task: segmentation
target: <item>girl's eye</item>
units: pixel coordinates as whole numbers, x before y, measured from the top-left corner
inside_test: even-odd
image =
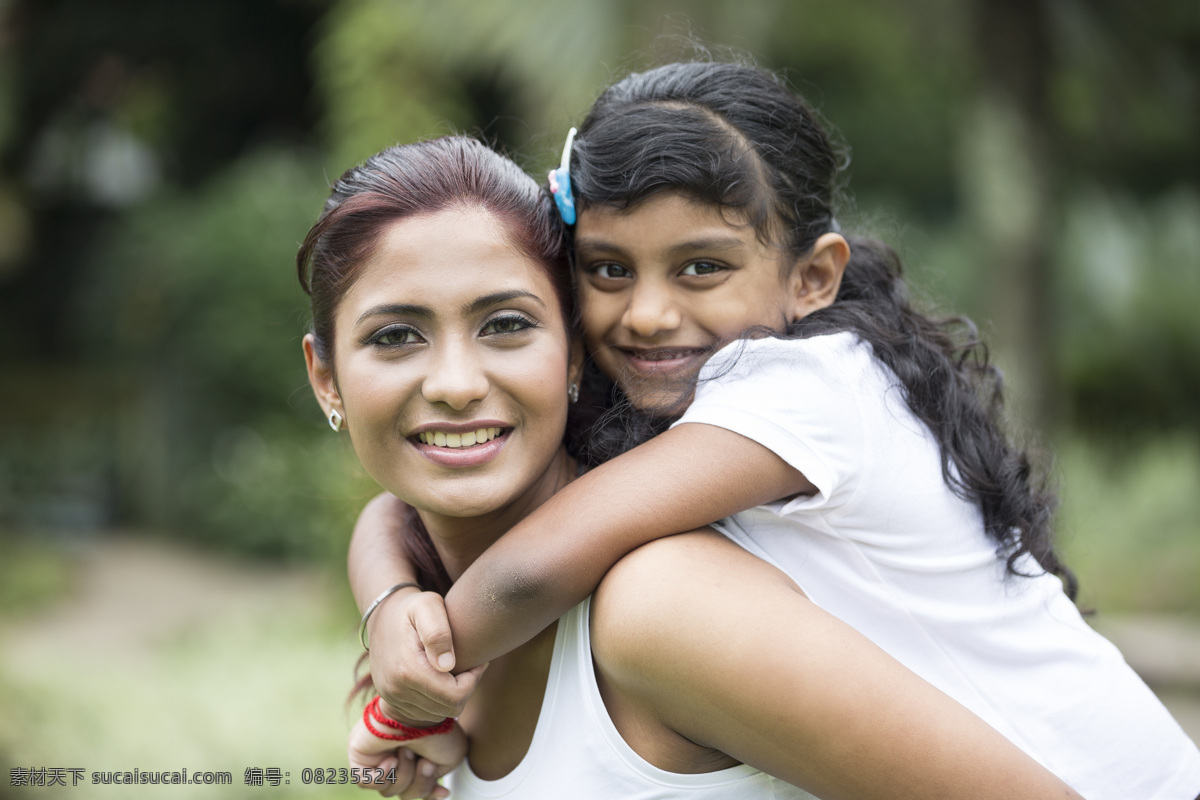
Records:
[[[598,277],[608,279],[625,279],[631,277],[632,273],[627,269],[619,264],[611,263],[603,263],[592,268],[592,272]]]
[[[515,333],[537,326],[536,322],[522,315],[512,314],[491,319],[482,330],[480,335],[499,335]]]
[[[702,261],[698,261],[687,264],[681,272],[681,275],[688,276],[704,276],[718,273],[726,269],[722,266],[712,262]]]
[[[379,331],[368,339],[369,344],[392,347],[415,344],[423,341],[417,331],[407,326],[389,326]]]

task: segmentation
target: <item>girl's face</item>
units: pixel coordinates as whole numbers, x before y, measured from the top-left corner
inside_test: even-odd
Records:
[[[782,331],[788,323],[832,301],[842,273],[810,268],[826,250],[825,236],[807,257],[798,260],[779,247],[763,244],[750,224],[733,224],[721,208],[672,193],[660,193],[624,211],[595,206],[580,213],[575,231],[579,298],[586,344],[597,365],[624,390],[636,407],[653,412],[668,410],[685,398],[701,365],[716,349],[756,326]]]
[[[486,210],[457,208],[400,220],[384,230],[376,252],[361,266],[356,281],[340,303],[335,316],[334,370],[319,362],[307,337],[305,347],[312,384],[327,413],[332,406],[342,413],[357,455],[368,472],[385,488],[420,510],[452,517],[476,517],[505,507],[541,486],[560,451],[566,419],[568,383],[577,378],[580,358],[573,355],[554,285],[541,267],[513,246],[503,225]]]

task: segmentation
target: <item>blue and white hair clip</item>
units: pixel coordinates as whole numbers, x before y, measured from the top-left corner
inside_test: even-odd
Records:
[[[570,182],[570,157],[577,129],[573,126],[568,132],[559,168],[550,171],[548,179],[550,190],[554,198],[560,214],[564,222],[569,225],[573,225],[576,220],[575,200]]]

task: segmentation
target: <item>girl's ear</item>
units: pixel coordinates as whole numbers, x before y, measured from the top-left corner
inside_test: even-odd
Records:
[[[345,414],[334,378],[331,366],[326,364],[316,352],[314,335],[310,333],[304,336],[302,345],[310,384],[326,418],[335,410],[344,418]]]
[[[808,254],[797,261],[793,270],[791,281],[793,303],[792,320],[798,320],[817,310],[831,305],[836,298],[844,272],[850,256],[850,245],[841,234],[829,232],[819,237]]]

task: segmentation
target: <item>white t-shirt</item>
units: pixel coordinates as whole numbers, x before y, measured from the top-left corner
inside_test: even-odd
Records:
[[[841,333],[800,340],[761,339],[732,343],[714,355],[702,371],[693,404],[676,424],[703,423],[731,430],[772,450],[815,485],[819,492],[744,511],[716,526],[732,540],[786,572],[817,604],[847,622],[914,671],[975,712],[1089,799],[1192,800],[1200,793],[1200,752],[1114,647],[1085,623],[1057,580],[1028,558],[1017,566],[1030,578],[1011,577],[984,530],[978,507],[955,496],[943,481],[938,444],[908,409],[898,380],[853,333]]]
[[[558,623],[549,677],[533,739],[526,755],[511,773],[495,781],[484,781],[474,774],[466,760],[449,777],[454,800],[553,800],[557,798],[588,800],[816,800],[810,794],[745,764],[708,773],[682,774],[665,771],[646,762],[624,741],[608,714],[597,685],[592,661],[589,625],[590,598],[565,614]]]

